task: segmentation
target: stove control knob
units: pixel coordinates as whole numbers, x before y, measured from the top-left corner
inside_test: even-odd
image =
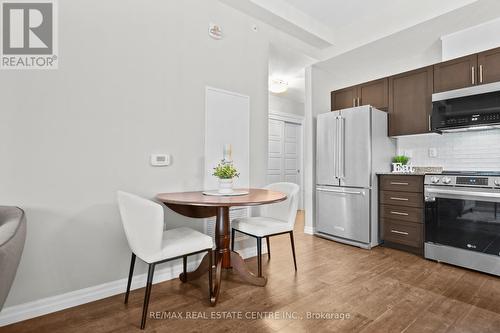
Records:
[[[444,177],[442,180],[443,184],[446,184],[447,185],[451,183],[451,178],[449,177]]]
[[[439,183],[440,179],[437,177],[431,177],[431,182],[434,184]]]
[[[494,184],[497,186],[500,186],[500,180],[495,180]]]

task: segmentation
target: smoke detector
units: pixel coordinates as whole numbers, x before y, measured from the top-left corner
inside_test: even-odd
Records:
[[[210,23],[208,31],[210,37],[214,39],[218,40],[222,39],[223,35],[222,28],[218,25],[211,23]]]

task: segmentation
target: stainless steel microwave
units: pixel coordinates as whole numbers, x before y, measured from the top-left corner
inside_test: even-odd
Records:
[[[432,112],[430,120],[432,130],[439,133],[464,131],[500,128],[500,81],[494,83],[486,84],[460,89],[438,93],[432,95]]]

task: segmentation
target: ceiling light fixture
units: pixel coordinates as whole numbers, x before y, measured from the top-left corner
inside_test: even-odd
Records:
[[[288,89],[288,82],[285,81],[281,79],[270,79],[269,86],[269,90],[273,93],[283,93],[287,91]]]

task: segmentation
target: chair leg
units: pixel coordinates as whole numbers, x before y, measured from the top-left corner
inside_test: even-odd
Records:
[[[141,329],[142,331],[145,327],[149,302],[152,286],[153,277],[154,273],[155,265],[153,262],[153,264],[149,264],[147,281],[144,301],[142,318],[141,325]]]
[[[213,293],[213,286],[212,288],[213,281],[212,283],[213,275],[213,257],[212,250],[208,250],[209,264],[208,270],[209,286],[209,301],[211,300]]]
[[[290,238],[292,250],[294,263],[295,271],[297,271],[296,257],[295,252],[294,239],[293,235],[293,231],[291,231],[290,234]]]
[[[183,256],[183,272],[184,276],[187,276],[187,256]],[[182,281],[185,282],[187,281]]]
[[[124,303],[127,304],[128,302],[129,295],[134,269],[136,257],[137,256],[133,253],[132,253],[129,273],[127,286]]]
[[[257,237],[257,254],[258,272],[258,277],[262,277],[262,260],[261,256],[262,252],[262,239],[261,237]]]
[[[235,229],[232,229],[231,232],[231,250],[234,251],[234,247],[235,233]]]
[[[269,261],[271,257],[270,250],[270,243],[269,236],[266,236],[267,254],[268,252],[268,259]]]

